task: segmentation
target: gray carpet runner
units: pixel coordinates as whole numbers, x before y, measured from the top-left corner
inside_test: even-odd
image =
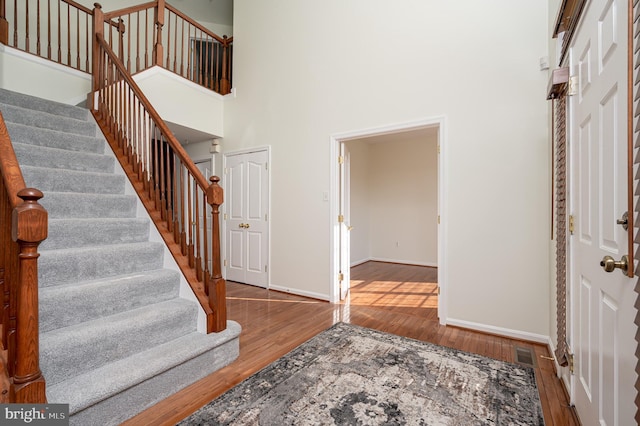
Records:
[[[40,324],[40,363],[47,385],[48,403],[70,403],[71,423],[81,425],[118,424],[186,386],[230,363],[238,356],[240,326],[231,320],[223,333],[205,335],[196,331],[197,309],[195,302],[179,297],[180,275],[176,270],[165,269],[164,248],[161,243],[150,241],[150,222],[147,216],[139,218],[137,198],[126,191],[125,174],[117,172],[115,159],[87,109],[60,104],[0,89],[0,106],[27,185],[40,189],[45,195],[40,203],[49,211],[49,236],[40,246],[39,272]]]

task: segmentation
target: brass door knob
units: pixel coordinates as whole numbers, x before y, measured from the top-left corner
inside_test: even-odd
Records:
[[[625,275],[627,270],[628,264],[628,256],[626,255],[622,256],[621,260],[617,261],[612,257],[607,255],[601,260],[600,264],[606,272],[613,272],[617,268],[621,269],[621,270]]]

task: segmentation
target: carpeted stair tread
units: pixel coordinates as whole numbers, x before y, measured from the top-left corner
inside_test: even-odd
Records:
[[[120,218],[134,217],[136,210],[136,198],[132,195],[91,194],[53,192],[47,192],[40,202],[47,210],[50,218]]]
[[[175,271],[161,269],[117,276],[110,278],[43,288],[39,292],[39,303],[40,331],[45,332],[92,320],[178,297],[179,289],[179,274]],[[65,305],[65,309],[59,308]]]
[[[105,142],[102,138],[96,137],[70,134],[60,131],[38,128],[10,122],[5,123],[12,142],[28,144],[63,149],[74,151],[97,153],[100,154],[104,153]]]
[[[186,334],[196,331],[197,308],[194,302],[178,298],[150,305],[124,312],[40,334],[40,347],[41,369],[49,385],[53,385],[109,363],[132,355],[162,344]]]
[[[22,107],[32,110],[45,112],[56,115],[73,118],[79,120],[88,120],[89,114],[87,109],[40,98],[4,89],[0,89],[0,103]]]
[[[50,403],[62,402],[70,404],[70,414],[75,413],[148,380],[160,377],[176,365],[186,365],[189,360],[205,353],[232,343],[231,347],[224,348],[224,352],[216,355],[215,362],[207,363],[207,367],[192,372],[186,385],[207,376],[223,366],[229,364],[237,355],[237,339],[240,333],[240,327],[236,322],[228,321],[226,330],[220,333],[206,335],[195,332],[180,337],[148,350],[105,365],[99,368],[56,384],[47,388],[47,398]],[[167,376],[165,380],[170,380],[170,385],[155,384],[152,392],[146,392],[142,395],[147,399],[145,409],[173,393],[176,381],[184,381],[185,375],[182,371],[178,377]],[[128,417],[131,408],[118,403],[118,407],[125,411],[125,417],[96,419],[101,425],[118,424]],[[86,389],[85,383],[95,383],[90,389]]]
[[[147,241],[149,236],[149,221],[142,218],[93,218],[83,219],[72,218],[68,219],[49,219],[48,238],[40,244],[39,250],[50,250],[70,248],[76,248],[88,246],[121,244]]]
[[[84,171],[104,173],[112,173],[114,170],[114,158],[108,155],[68,150],[22,143],[13,143],[14,150],[21,166],[41,166],[46,165],[46,167],[64,169]]]
[[[164,248],[161,243],[147,242],[138,243],[53,250],[41,250],[38,268],[39,287],[47,287],[75,282],[94,280],[100,278],[158,269],[163,268],[163,252]]]
[[[180,297],[182,277],[178,271],[165,268],[165,244],[149,240],[151,224],[146,216],[138,218],[140,202],[126,190],[126,179],[93,118],[86,109],[57,103],[0,89],[0,111],[4,111],[8,131],[27,184],[43,191],[45,196],[39,201],[49,212],[49,236],[39,247],[40,256],[38,261],[40,333],[40,364],[46,381],[49,402],[70,403],[73,415],[69,420],[71,425],[118,424],[184,387],[232,362],[239,354],[239,325],[229,321],[228,329],[221,333],[206,335],[196,333],[199,308],[195,302]]]
[[[81,120],[41,111],[36,111],[23,107],[5,104],[0,99],[0,109],[5,121],[40,128],[68,132],[66,133],[96,137],[96,129],[94,124],[85,119]]]
[[[124,193],[125,183],[126,176],[112,173],[101,173],[49,168],[29,166],[21,166],[22,172],[27,186],[37,188],[44,192],[70,192],[104,194],[119,194]]]

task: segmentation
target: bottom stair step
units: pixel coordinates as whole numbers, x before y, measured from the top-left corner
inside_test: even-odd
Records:
[[[180,276],[178,272],[164,269],[117,276],[112,278],[44,288],[39,291],[39,299],[40,331],[45,332],[126,311],[178,297]],[[65,305],[65,309],[59,308]]]
[[[70,424],[75,425],[99,424],[104,425],[116,425],[148,408],[172,394],[229,364],[239,356],[239,336],[241,329],[240,325],[233,321],[228,321],[226,331],[206,335],[195,332],[178,338],[148,350],[109,364],[49,387],[46,392],[49,403],[68,403],[70,407]]]
[[[47,380],[48,384],[52,385],[108,364],[118,359],[122,359],[185,335],[196,331],[197,305],[185,299],[176,298],[171,300],[147,306],[40,334],[41,369]]]

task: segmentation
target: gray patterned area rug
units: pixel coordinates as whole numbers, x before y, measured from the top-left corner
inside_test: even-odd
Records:
[[[183,421],[179,425],[459,425],[544,425],[541,407],[533,369],[345,323],[339,323],[311,339],[222,395]]]

